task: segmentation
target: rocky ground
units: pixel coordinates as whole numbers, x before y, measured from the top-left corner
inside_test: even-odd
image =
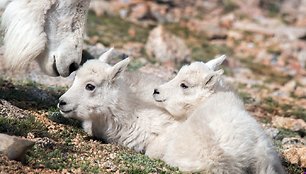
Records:
[[[130,66],[130,71],[138,70],[153,73],[159,76],[170,78],[181,65],[195,60],[206,61],[220,54],[225,54],[229,57],[223,67],[226,73],[226,80],[230,82],[244,101],[247,109],[261,124],[274,141],[288,173],[295,174],[306,172],[306,86],[306,0],[274,1],[253,0],[249,1],[237,0],[212,0],[208,1],[196,0],[192,1],[166,0],[147,1],[141,0],[126,0],[100,1],[96,0],[92,3],[89,15],[86,43],[86,48],[92,55],[97,56],[111,46],[116,48],[117,57],[121,58],[125,53],[135,58]],[[160,161],[150,160],[145,156],[125,148],[103,143],[88,136],[81,130],[79,122],[61,117],[56,108],[57,98],[67,89],[73,78],[73,74],[68,78],[54,78],[43,75],[34,63],[22,71],[8,71],[4,68],[2,59],[0,59],[0,132],[25,138],[35,141],[35,145],[29,150],[23,163],[9,160],[5,156],[0,156],[0,173],[179,173],[176,169],[169,167]]]

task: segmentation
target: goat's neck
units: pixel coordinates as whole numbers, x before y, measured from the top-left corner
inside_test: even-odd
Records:
[[[128,84],[121,80],[119,80],[117,86],[118,86],[117,91],[117,98],[110,104],[106,111],[108,115],[105,119],[105,123],[103,126],[105,127],[104,132],[107,141],[110,142],[116,143],[132,148],[137,151],[144,151],[146,144],[146,138],[141,138],[140,133],[142,133],[138,131],[141,126],[137,122],[137,114],[136,112],[140,105],[139,103],[140,99],[137,98],[131,91]]]

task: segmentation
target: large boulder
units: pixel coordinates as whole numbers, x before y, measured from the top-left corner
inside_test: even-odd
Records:
[[[189,58],[190,56],[190,51],[186,45],[183,39],[180,38],[168,32],[161,26],[158,26],[152,30],[149,35],[147,42],[145,46],[146,52],[150,57],[154,57],[157,61],[162,62],[174,61],[175,62],[181,62]]]

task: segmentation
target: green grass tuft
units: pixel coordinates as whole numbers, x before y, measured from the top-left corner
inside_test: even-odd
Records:
[[[175,168],[169,166],[163,162],[159,160],[154,160],[142,154],[136,153],[129,153],[123,152],[118,155],[118,158],[125,167],[120,168],[120,172],[124,172],[132,174],[141,174],[158,173],[163,174],[182,173]]]
[[[252,57],[247,57],[249,58],[239,58],[240,62],[247,66],[253,73],[259,76],[264,76],[268,77],[265,81],[265,83],[270,84],[268,83],[274,82],[279,83],[277,84],[283,85],[293,78],[292,77],[292,76],[286,74],[282,74],[282,72],[279,72],[275,70],[269,66],[262,64],[254,62]]]
[[[67,170],[76,169],[81,169],[82,172],[87,173],[100,173],[100,169],[97,165],[92,165],[89,161],[77,159],[74,155],[76,152],[73,147],[74,146],[69,143],[63,143],[65,144],[57,145],[57,146],[50,149],[43,148],[36,145],[34,147],[31,151],[28,152],[27,157],[28,164],[32,165],[35,168],[44,167],[46,168],[60,171],[64,169],[69,169]]]
[[[88,20],[87,24],[88,34],[90,37],[94,36],[98,36],[98,42],[99,42],[107,46],[122,47],[125,43],[130,42],[136,42],[145,43],[147,38],[149,34],[150,28],[143,27],[124,20],[117,16],[106,16],[97,17],[93,12],[89,12],[88,16]],[[135,32],[135,36],[131,36],[129,33],[129,30],[134,30]]]
[[[22,136],[27,136],[27,134],[31,132],[32,133],[36,136],[43,137],[48,137],[50,136],[46,127],[40,122],[36,121],[34,116],[26,116],[28,117],[22,119],[14,118],[9,118],[0,116],[0,132],[3,133],[11,135]]]

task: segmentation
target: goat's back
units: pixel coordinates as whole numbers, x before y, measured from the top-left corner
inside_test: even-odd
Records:
[[[272,144],[269,139],[265,134],[263,130],[253,117],[251,117],[245,109],[242,102],[237,95],[232,92],[218,92],[211,96],[200,105],[193,113],[190,118],[196,121],[202,121],[206,123],[213,132],[216,140],[218,141],[219,145],[226,153],[230,155],[246,169],[251,167],[255,165],[256,161],[261,160],[269,158],[269,157],[261,154],[267,154],[275,153]],[[261,159],[257,159],[260,151],[263,152],[259,155],[262,155]],[[274,160],[278,160],[276,157]]]

